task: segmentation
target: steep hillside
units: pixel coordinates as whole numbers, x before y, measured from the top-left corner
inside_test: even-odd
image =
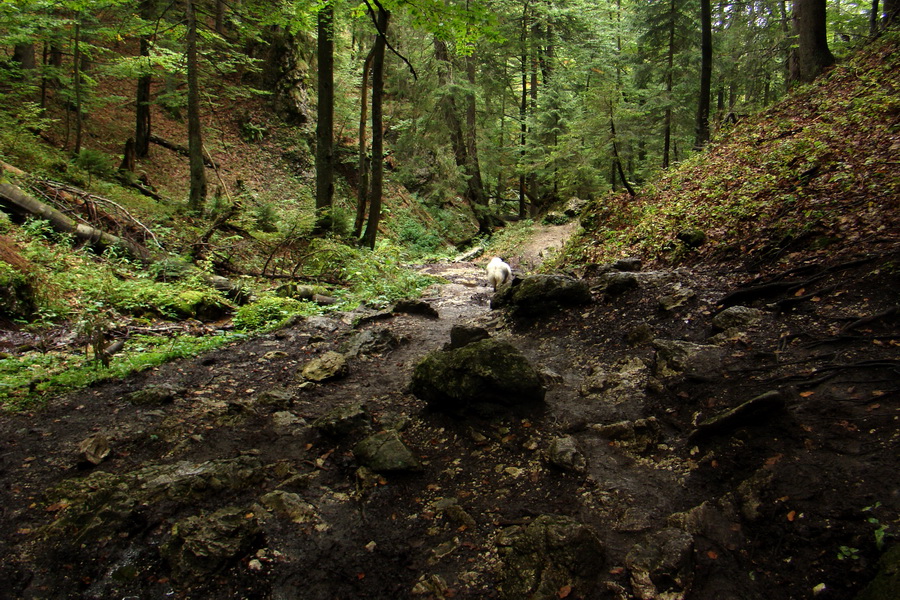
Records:
[[[633,254],[664,263],[692,263],[736,260],[757,267],[790,261],[800,255],[824,255],[847,252],[879,252],[900,243],[900,34],[895,29],[866,45],[855,57],[766,111],[739,121],[731,130],[720,131],[718,140],[632,197],[623,194],[596,200],[582,217],[584,232],[571,241],[564,262],[573,265]]]

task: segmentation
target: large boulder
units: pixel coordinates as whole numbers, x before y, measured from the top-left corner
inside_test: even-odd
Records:
[[[409,389],[411,393],[424,400],[433,408],[444,410],[459,411],[473,405],[486,404],[496,404],[511,406],[543,401],[546,391],[540,374],[518,350],[508,343],[491,339],[484,339],[453,350],[432,352],[415,367]]]
[[[536,316],[555,311],[562,307],[584,305],[592,301],[590,288],[586,281],[562,275],[534,275],[519,279],[514,279],[511,285],[500,288],[491,301],[491,309],[508,307],[513,315]]]

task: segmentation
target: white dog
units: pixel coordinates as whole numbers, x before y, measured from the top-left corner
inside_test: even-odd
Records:
[[[512,272],[510,266],[498,257],[494,257],[489,263],[486,268],[488,281],[493,287],[496,292],[498,286],[511,280],[512,276]]]

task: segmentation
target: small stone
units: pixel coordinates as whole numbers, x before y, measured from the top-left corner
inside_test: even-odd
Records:
[[[376,472],[397,471],[418,471],[422,469],[422,464],[402,441],[396,431],[384,431],[373,435],[359,442],[353,449],[353,454],[359,463]]]
[[[344,355],[333,351],[328,351],[320,357],[314,359],[305,365],[301,372],[302,377],[309,381],[320,382],[341,377],[346,376],[348,369]]]
[[[97,434],[86,439],[81,442],[78,447],[78,453],[79,457],[82,461],[97,465],[101,463],[110,453],[110,447],[108,438],[102,434]]]

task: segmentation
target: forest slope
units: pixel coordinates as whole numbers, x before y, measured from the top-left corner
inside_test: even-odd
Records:
[[[616,256],[636,254],[665,263],[739,261],[751,267],[785,263],[795,256],[890,249],[900,238],[900,56],[896,28],[868,44],[850,60],[835,67],[812,85],[804,86],[773,107],[720,131],[716,142],[639,191],[635,198],[625,195],[597,200],[582,218],[584,234],[572,240],[565,262],[572,264],[596,262]]]

